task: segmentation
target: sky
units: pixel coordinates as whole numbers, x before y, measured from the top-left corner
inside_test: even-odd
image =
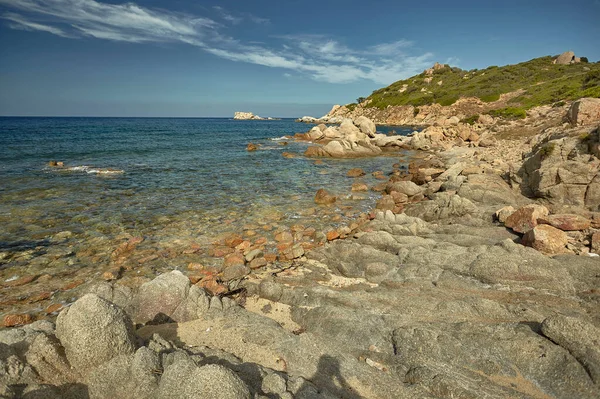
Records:
[[[296,117],[307,115],[322,116],[335,104],[351,103],[377,89],[419,73],[436,62],[447,63],[467,70],[495,65],[508,65],[570,50],[595,62],[600,60],[600,0],[491,1],[431,0],[408,1],[268,0],[238,1],[166,0],[0,0],[0,116],[90,116],[231,117],[235,111],[248,111],[263,116]]]

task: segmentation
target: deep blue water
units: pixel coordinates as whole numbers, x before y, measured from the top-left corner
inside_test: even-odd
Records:
[[[276,138],[309,130],[311,126],[288,119],[277,121],[235,121],[230,119],[140,118],[41,118],[0,118],[0,242],[8,243],[23,240],[41,239],[64,230],[91,237],[101,235],[113,236],[125,232],[147,235],[174,235],[184,224],[194,231],[182,231],[182,235],[216,233],[223,230],[223,218],[232,218],[240,224],[259,221],[267,214],[280,211],[290,223],[302,218],[297,213],[308,207],[314,207],[313,194],[322,186],[341,196],[348,196],[353,180],[345,177],[347,170],[359,166],[369,173],[376,170],[389,171],[399,157],[385,157],[357,160],[325,160],[324,165],[315,165],[314,161],[300,156],[308,144],[291,142],[285,147]],[[50,160],[63,161],[67,168],[81,166],[122,170],[122,174],[100,175],[84,170],[67,171],[46,166]],[[377,195],[368,191],[361,200],[351,202],[357,210],[367,210],[374,202]],[[245,147],[249,142],[261,144],[260,151],[248,152]],[[283,151],[299,154],[296,159],[287,159],[282,156]],[[363,179],[368,183],[375,182],[369,174]],[[317,213],[313,218],[319,222],[322,218]]]

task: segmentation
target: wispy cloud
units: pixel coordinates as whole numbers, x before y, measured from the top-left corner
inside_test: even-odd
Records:
[[[7,13],[2,16],[11,28],[40,31],[68,38],[80,38],[84,37],[132,43],[185,43],[199,48],[213,55],[236,62],[242,62],[283,69],[329,83],[346,83],[364,79],[385,84],[410,76],[421,71],[432,64],[432,53],[411,55],[412,42],[403,39],[386,43],[381,43],[360,49],[352,48],[333,38],[317,35],[271,36],[267,42],[245,42],[224,33],[228,25],[238,25],[246,21],[259,24],[268,24],[269,20],[246,13],[235,13],[218,6],[212,8],[214,17],[207,17],[142,7],[134,3],[114,4],[91,0],[0,0],[0,4],[20,11]]]

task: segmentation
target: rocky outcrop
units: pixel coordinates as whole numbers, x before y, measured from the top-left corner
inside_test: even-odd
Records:
[[[305,156],[311,157],[353,158],[374,156],[381,154],[383,150],[393,149],[397,149],[404,145],[407,139],[403,136],[388,136],[376,133],[376,126],[372,121],[365,117],[361,117],[353,121],[350,119],[344,119],[339,126],[333,126],[327,127],[324,123],[314,127],[305,135],[309,140],[320,145],[308,147],[304,154]]]
[[[232,119],[239,120],[277,120],[276,118],[268,117],[261,117],[252,113],[253,112],[235,112],[234,114],[234,118]]]
[[[556,57],[553,61],[554,64],[565,65],[567,65],[581,62],[580,58],[575,56],[575,53],[572,51],[568,51],[563,53]]]
[[[518,173],[522,192],[528,196],[542,198],[554,204],[567,204],[587,207],[593,210],[600,210],[600,168],[599,149],[600,137],[597,129],[590,131],[576,131],[576,136],[566,135],[560,131],[556,133],[548,132],[540,137],[530,153],[525,155],[525,159]]]
[[[572,125],[587,125],[600,123],[600,98],[582,98],[572,103],[567,114],[567,118]]]

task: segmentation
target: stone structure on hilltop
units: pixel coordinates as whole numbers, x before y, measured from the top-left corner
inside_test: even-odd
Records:
[[[553,62],[554,64],[565,65],[577,63],[581,62],[581,61],[580,57],[576,57],[573,51],[567,51],[558,56]]]

